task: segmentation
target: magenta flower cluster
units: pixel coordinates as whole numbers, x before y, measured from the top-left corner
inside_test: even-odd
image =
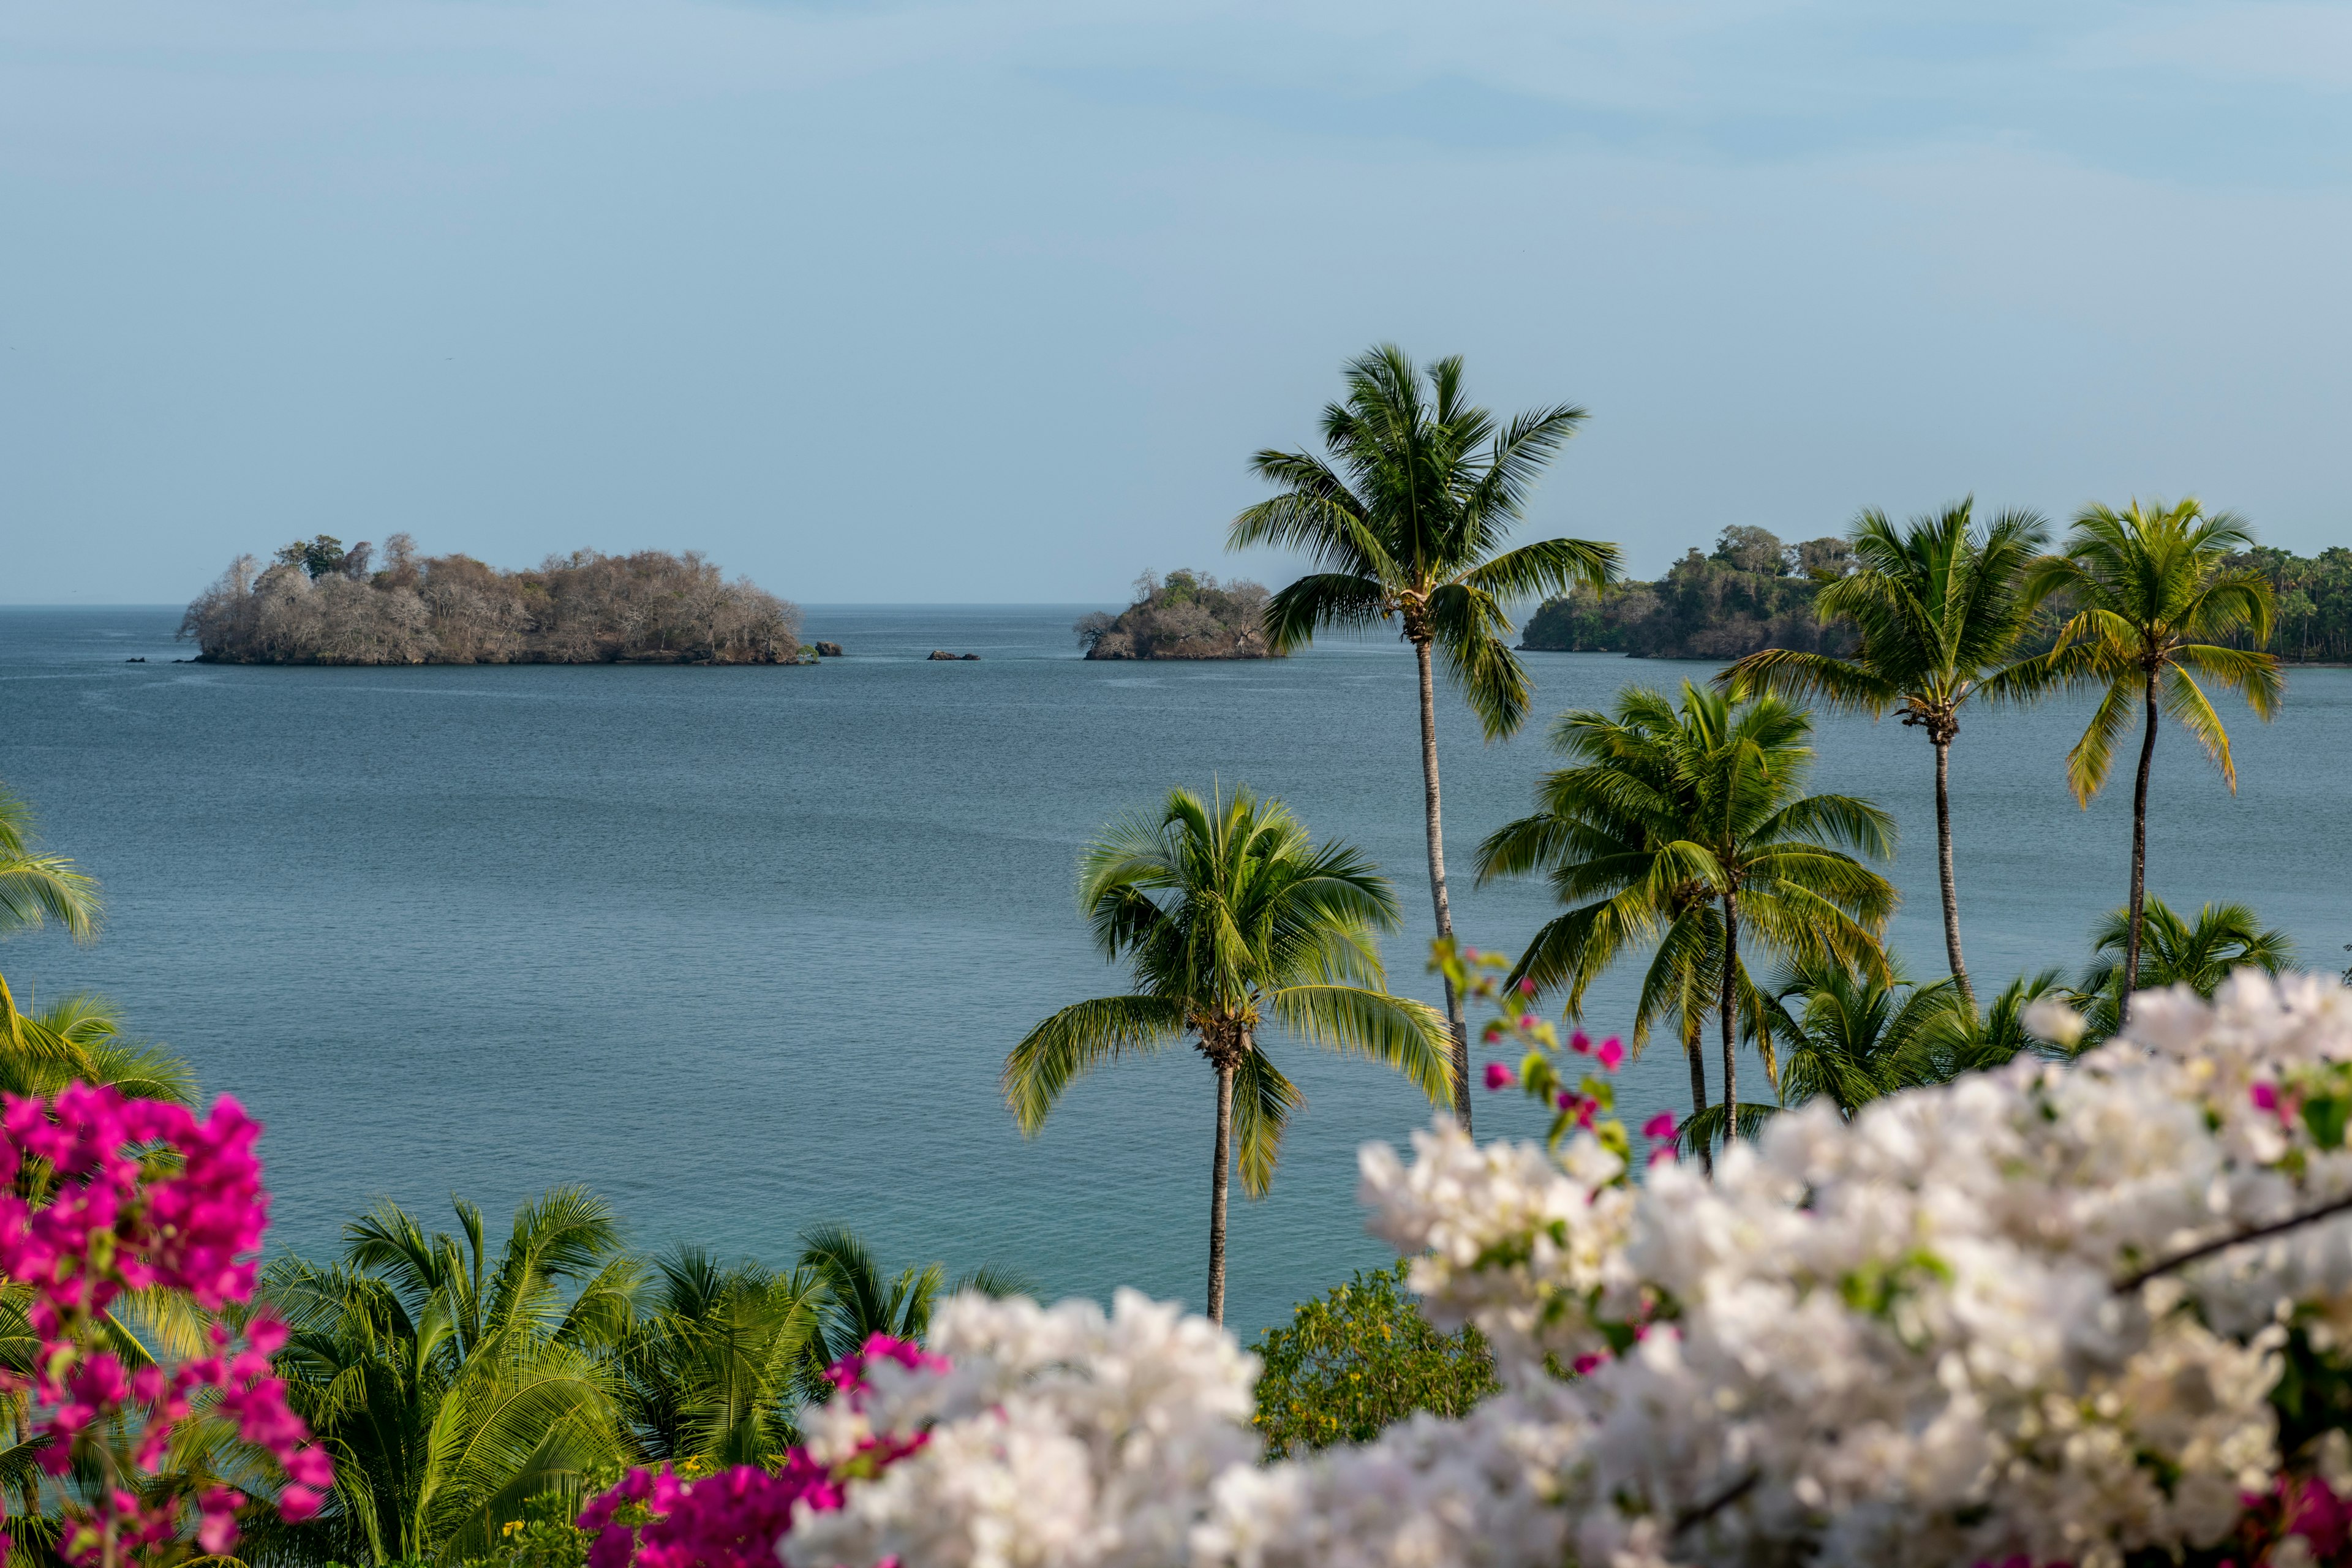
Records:
[[[899,1436],[885,1434],[865,1438],[846,1459],[830,1466],[796,1447],[775,1472],[746,1466],[698,1479],[681,1479],[667,1465],[657,1472],[634,1469],[616,1486],[592,1501],[576,1519],[577,1527],[593,1536],[586,1568],[775,1568],[779,1543],[789,1529],[795,1505],[804,1502],[816,1512],[842,1508],[845,1485],[852,1478],[871,1479],[890,1464],[924,1446],[925,1436]],[[947,1370],[947,1362],[907,1342],[878,1334],[825,1371],[827,1378],[854,1408],[862,1408],[869,1366],[885,1362],[911,1369]]]
[[[0,1273],[32,1289],[27,1321],[41,1342],[34,1377],[15,1384],[32,1396],[41,1468],[61,1478],[81,1458],[105,1479],[89,1502],[69,1502],[63,1552],[69,1561],[157,1560],[175,1552],[184,1528],[178,1502],[154,1500],[142,1485],[162,1465],[173,1433],[202,1394],[246,1442],[275,1457],[289,1477],[277,1506],[290,1523],[312,1517],[333,1478],[331,1464],[289,1406],[269,1358],[287,1342],[286,1327],[265,1315],[251,1320],[240,1350],[223,1323],[211,1326],[212,1352],[168,1370],[152,1364],[131,1370],[107,1347],[105,1315],[123,1292],[160,1288],[184,1291],[208,1312],[252,1299],[268,1204],[254,1147],[261,1128],[226,1097],[202,1120],[183,1107],[75,1083],[51,1101],[5,1096],[0,1142]],[[224,1554],[235,1544],[243,1493],[221,1485],[198,1496],[196,1540],[206,1553]],[[131,1439],[127,1453],[110,1446],[116,1432]]]

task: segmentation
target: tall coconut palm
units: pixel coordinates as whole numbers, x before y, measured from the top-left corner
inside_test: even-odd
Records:
[[[2274,975],[2294,964],[2295,943],[2283,930],[2263,927],[2253,910],[2242,902],[2208,902],[2192,920],[2183,918],[2158,896],[2146,899],[2142,926],[2144,964],[2137,986],[2124,980],[2123,965],[2131,940],[2129,911],[2120,908],[2104,918],[2094,932],[2094,956],[2073,999],[2084,1017],[2086,1040],[2105,1039],[2121,1028],[2126,1000],[2133,990],[2185,985],[2209,999],[2235,970],[2250,967]]]
[[[2259,719],[2272,720],[2284,698],[2284,682],[2274,655],[2223,646],[2223,640],[2245,631],[2258,643],[2268,640],[2273,616],[2273,586],[2259,572],[2231,564],[2231,555],[2252,544],[2248,525],[2227,511],[2208,516],[2191,497],[2169,507],[2136,500],[2121,511],[2095,505],[2080,513],[2060,553],[2041,559],[2028,575],[2027,593],[2032,602],[2063,595],[2070,612],[2050,653],[2018,664],[1988,684],[1991,695],[2029,698],[2057,689],[2100,689],[2103,693],[2087,728],[2066,759],[2069,788],[2085,808],[2109,777],[2116,747],[2137,703],[2143,710],[2143,731],[2134,797],[2132,849],[2122,982],[2125,995],[2137,988],[2144,921],[2147,800],[2160,709],[2185,725],[2235,791],[2236,777],[2229,736],[2197,677],[2240,692]]]
[[[1960,728],[1961,710],[2007,662],[2030,616],[2024,577],[2049,537],[2045,521],[2032,511],[2003,512],[1982,530],[1974,525],[1971,498],[1934,516],[1916,518],[1899,531],[1882,511],[1864,510],[1850,532],[1859,570],[1825,585],[1815,604],[1822,619],[1847,617],[1860,631],[1860,647],[1852,658],[1785,648],[1765,649],[1740,660],[1717,678],[1719,683],[1756,688],[1879,717],[1899,709],[1903,724],[1921,730],[1934,749],[1938,866],[1948,963],[1961,997],[1972,1007],[1976,1001],[1963,959],[1951,832],[1948,752]]]
[[[263,1298],[293,1330],[278,1363],[292,1406],[331,1453],[335,1488],[317,1520],[255,1542],[262,1554],[379,1563],[485,1554],[496,1530],[535,1495],[577,1489],[588,1471],[630,1456],[608,1354],[628,1333],[642,1268],[618,1251],[618,1223],[604,1202],[577,1188],[558,1188],[520,1207],[504,1245],[490,1245],[479,1209],[457,1201],[460,1237],[427,1233],[408,1212],[387,1203],[346,1227],[342,1257],[328,1266],[282,1258],[266,1271]]]
[[[1244,790],[1206,800],[1180,787],[1157,812],[1139,813],[1108,826],[1081,855],[1078,900],[1105,958],[1128,963],[1134,991],[1072,1005],[1043,1021],[1007,1055],[1003,1088],[1024,1133],[1036,1133],[1063,1092],[1079,1076],[1128,1054],[1155,1052],[1189,1036],[1215,1072],[1216,1100],[1206,1312],[1223,1321],[1228,1171],[1237,1160],[1247,1194],[1261,1196],[1271,1184],[1286,1121],[1304,1098],[1262,1048],[1261,1034],[1276,1026],[1309,1045],[1371,1058],[1404,1074],[1437,1105],[1449,1103],[1455,1083],[1442,1016],[1427,1005],[1388,993],[1375,939],[1400,922],[1391,888],[1356,850],[1335,840],[1318,846],[1286,807]]]
[[[1528,411],[1503,424],[1465,397],[1460,357],[1439,359],[1423,374],[1395,345],[1381,345],[1349,364],[1344,399],[1322,413],[1323,454],[1260,450],[1253,471],[1281,492],[1241,512],[1229,530],[1229,548],[1265,544],[1305,552],[1320,569],[1273,595],[1265,612],[1267,641],[1277,654],[1306,645],[1323,627],[1355,629],[1394,621],[1416,653],[1427,859],[1438,936],[1453,936],[1443,841],[1433,658],[1441,658],[1490,740],[1516,733],[1528,712],[1530,682],[1507,644],[1512,600],[1611,581],[1619,568],[1615,545],[1561,537],[1504,549],[1539,472],[1586,416],[1582,409],[1565,405]],[[1459,1120],[1469,1127],[1467,1035],[1461,999],[1448,984],[1446,994]]]

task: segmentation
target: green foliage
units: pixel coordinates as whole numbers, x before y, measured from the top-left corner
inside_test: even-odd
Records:
[[[1740,658],[1768,647],[1841,656],[1851,651],[1856,640],[1850,623],[1821,620],[1816,610],[1824,582],[1834,580],[1835,571],[1824,566],[1819,575],[1788,575],[1778,563],[1763,571],[1748,570],[1724,558],[1721,545],[1715,556],[1692,549],[1661,578],[1653,582],[1620,582],[1598,588],[1583,584],[1540,605],[1524,626],[1519,647],[1528,651],[1617,651],[1635,657],[1723,660]],[[1818,560],[1831,557],[1821,540],[1796,548]]]
[[[363,568],[370,547],[363,542],[349,552],[336,537],[320,533],[308,542],[297,540],[275,552],[273,559],[278,563],[299,568],[313,581],[333,574],[343,574],[352,557],[356,556]]]
[[[2262,927],[2253,910],[2243,902],[2210,902],[2200,907],[2193,920],[2184,918],[2161,899],[2151,895],[2145,902],[2138,990],[2183,985],[2210,999],[2234,970],[2249,966],[2273,975],[2293,965],[2294,941],[2281,930]],[[2119,909],[2104,917],[2094,931],[2093,957],[2069,1000],[2084,1015],[2090,1041],[2106,1038],[2120,1027],[2124,992],[2124,960],[2129,940],[2129,909]]]
[[[1589,985],[1619,959],[1645,947],[1653,953],[1635,1015],[1635,1045],[1659,1017],[1673,1017],[1694,1060],[1695,1112],[1704,1112],[1706,1096],[1696,1063],[1698,1020],[1712,1003],[1720,1023],[1727,1008],[1770,1053],[1774,1024],[1727,938],[1736,916],[1752,943],[1791,962],[1831,963],[1883,978],[1887,965],[1877,938],[1895,900],[1891,887],[1847,850],[1881,858],[1891,851],[1892,821],[1869,801],[1802,792],[1811,755],[1810,717],[1775,696],[1729,696],[1683,683],[1680,704],[1662,692],[1628,688],[1612,711],[1571,710],[1555,724],[1551,743],[1570,763],[1539,783],[1537,813],[1499,828],[1477,851],[1480,879],[1542,872],[1568,910],[1540,928],[1510,975],[1546,990],[1565,989],[1570,1016],[1580,1015]],[[1729,1043],[1726,1039],[1727,1100],[1733,1100]]]
[[[1583,409],[1567,405],[1534,410],[1504,422],[1467,400],[1458,355],[1419,368],[1395,345],[1383,345],[1350,362],[1344,401],[1327,405],[1322,417],[1325,455],[1263,449],[1253,461],[1256,475],[1281,493],[1242,512],[1230,527],[1229,548],[1265,545],[1307,553],[1319,569],[1276,593],[1265,612],[1269,645],[1281,651],[1306,645],[1319,629],[1357,629],[1400,619],[1407,639],[1439,655],[1490,739],[1515,733],[1524,720],[1531,688],[1506,640],[1511,603],[1584,583],[1598,586],[1617,574],[1615,545],[1559,538],[1504,549],[1540,472],[1586,417]]]
[[[573,1495],[550,1493],[531,1499],[522,1506],[521,1517],[505,1524],[488,1551],[442,1564],[442,1568],[583,1568],[592,1538],[573,1523],[580,1504]],[[612,1479],[618,1479],[619,1467],[612,1467]]]
[[[1362,1443],[1419,1410],[1447,1417],[1461,1415],[1498,1388],[1486,1344],[1473,1327],[1445,1336],[1430,1324],[1403,1289],[1409,1267],[1402,1260],[1392,1268],[1357,1272],[1350,1281],[1296,1308],[1289,1327],[1270,1328],[1251,1348],[1265,1363],[1256,1387],[1255,1424],[1275,1458],[1342,1443]]]

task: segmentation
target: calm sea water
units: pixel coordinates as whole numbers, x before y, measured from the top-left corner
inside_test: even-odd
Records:
[[[264,1119],[278,1247],[329,1247],[345,1216],[383,1194],[439,1215],[453,1191],[499,1212],[553,1183],[583,1182],[613,1200],[646,1247],[683,1239],[782,1261],[811,1223],[850,1222],[892,1259],[1010,1264],[1055,1296],[1131,1285],[1198,1303],[1202,1289],[1213,1082],[1188,1050],[1116,1067],[1078,1086],[1037,1140],[1020,1139],[994,1088],[1003,1051],[1048,1010],[1119,986],[1089,950],[1071,898],[1075,854],[1099,823],[1177,784],[1249,784],[1370,852],[1392,875],[1414,926],[1391,947],[1395,982],[1434,997],[1421,961],[1427,934],[1411,658],[1392,642],[1341,643],[1277,665],[1136,666],[1078,661],[1067,626],[1087,607],[814,607],[805,631],[850,650],[818,668],[285,669],[174,666],[174,609],[0,610],[0,780],[37,803],[48,841],[104,879],[111,921],[96,947],[22,937],[0,954],[14,984],[101,990]],[[2352,809],[2344,788],[2352,670],[2297,671],[2285,716],[2267,729],[2233,709],[2242,785],[2233,798],[2177,730],[2160,746],[2150,886],[2178,904],[2242,897],[2329,968],[2352,935]],[[2081,962],[2087,928],[2125,892],[2129,776],[2086,814],[2066,797],[2060,767],[2081,708],[1972,717],[1954,754],[1968,956],[1987,990],[2021,969]],[[1269,1200],[1237,1205],[1232,1321],[1246,1334],[1384,1252],[1361,1231],[1353,1161],[1364,1140],[1402,1141],[1428,1109],[1378,1068],[1291,1050],[1287,1063],[1308,1095]],[[1939,966],[1928,747],[1899,726],[1825,721],[1816,785],[1875,795],[1903,821],[1895,942],[1925,973]],[[1449,705],[1443,739],[1450,842],[1458,869],[1482,834],[1525,809],[1546,755],[1539,733],[1492,747]],[[1622,685],[1705,678],[1708,667],[1534,654],[1539,713],[1607,702]],[[1476,944],[1517,945],[1549,912],[1540,887],[1456,887],[1458,926]],[[1685,1067],[1661,1050],[1626,1071],[1633,1113],[1684,1103]],[[1481,1132],[1532,1130],[1524,1107],[1484,1100]],[[1601,989],[1595,1021],[1622,1020],[1631,978]],[[924,662],[932,647],[982,653],[979,663]]]

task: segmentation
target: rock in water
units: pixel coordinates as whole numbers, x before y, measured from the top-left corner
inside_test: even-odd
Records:
[[[821,658],[843,658],[843,647],[836,642],[820,641],[814,644],[815,652]]]
[[[945,650],[934,649],[929,654],[928,658],[933,661],[944,660],[950,661],[957,659],[957,656]]]
[[[969,653],[960,656],[961,659],[966,661],[975,661],[979,659],[981,656],[973,653]]]

